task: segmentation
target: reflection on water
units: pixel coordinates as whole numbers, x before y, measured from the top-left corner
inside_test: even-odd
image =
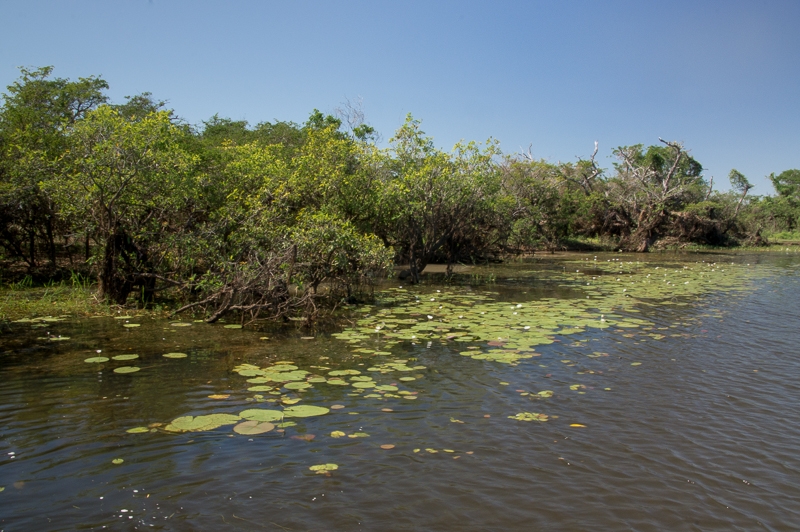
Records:
[[[690,255],[641,258],[616,254],[545,258],[535,262],[464,272],[457,286],[432,284],[402,292],[390,289],[379,306],[354,310],[351,327],[334,336],[298,330],[279,335],[195,323],[184,328],[147,318],[73,320],[14,324],[0,339],[0,530],[145,529],[198,530],[608,530],[788,530],[800,524],[800,430],[797,340],[800,261],[792,256],[765,254],[748,256]],[[296,399],[299,405],[338,406],[323,416],[285,419],[294,423],[256,436],[239,435],[228,424],[212,431],[168,433],[163,426],[179,417],[241,412],[253,408],[281,410]],[[266,384],[240,371],[245,363],[264,371],[288,361],[302,373],[297,380]],[[689,290],[696,276],[724,272],[728,276],[709,279],[704,290]],[[139,354],[137,359],[86,363],[88,357]],[[444,312],[475,313],[461,329]],[[440,301],[453,293],[474,295],[466,311],[457,300]],[[547,414],[547,421],[508,419],[524,412]],[[340,467],[326,475],[308,469],[329,462]],[[500,362],[463,355],[474,352],[501,356]],[[307,389],[285,389],[285,383],[313,381]],[[429,311],[431,297],[443,306],[440,317]],[[119,366],[139,366],[135,374],[114,373]],[[499,303],[514,303],[503,319]],[[129,434],[133,427],[147,427],[151,432]],[[164,358],[174,352],[187,353],[186,358]],[[344,368],[360,373],[328,375]],[[602,315],[608,326],[593,328]]]

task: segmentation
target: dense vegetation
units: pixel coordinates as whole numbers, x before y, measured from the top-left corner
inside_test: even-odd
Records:
[[[599,168],[593,156],[573,163],[549,163],[526,154],[504,155],[495,142],[458,144],[450,152],[439,150],[410,115],[383,149],[375,141],[375,133],[352,108],[337,118],[314,111],[303,125],[286,122],[250,124],[214,116],[196,128],[186,124],[147,92],[115,105],[106,97],[107,82],[95,76],[74,81],[52,77],[52,67],[21,71],[21,77],[7,89],[0,112],[0,244],[3,278],[25,275],[44,280],[77,272],[98,278],[99,295],[119,305],[134,299],[146,305],[164,292],[213,321],[232,311],[248,318],[314,317],[321,304],[360,299],[375,277],[385,274],[393,263],[411,265],[401,274],[416,283],[426,264],[485,261],[504,254],[560,249],[590,242],[610,248],[645,251],[652,247],[688,243],[723,245],[761,242],[762,235],[796,231],[800,215],[800,169],[770,176],[778,195],[753,198],[747,178],[734,169],[730,174],[732,192],[718,193],[703,175],[703,168],[679,143],[662,141],[657,146],[623,146],[614,151],[618,161],[610,171]]]

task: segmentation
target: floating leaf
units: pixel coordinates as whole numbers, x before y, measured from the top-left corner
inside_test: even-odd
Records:
[[[569,427],[584,428],[586,427],[586,425],[575,423],[569,425],[571,426]]]
[[[629,365],[633,366],[638,366],[642,364],[641,362],[634,362]]]
[[[91,357],[84,360],[84,362],[89,363],[101,363],[108,362],[110,359],[107,357],[98,356],[100,357]]]
[[[315,472],[318,474],[326,474],[331,471],[337,470],[339,466],[334,463],[329,463],[325,464],[314,465],[309,467],[310,470]]]
[[[545,390],[538,392],[537,395],[543,398],[548,398],[553,396],[554,392],[550,390]]]
[[[312,387],[311,383],[303,382],[291,382],[284,384],[284,388],[292,390],[304,390]]]
[[[229,324],[222,326],[227,329],[242,329],[242,325],[238,324]]]
[[[174,353],[167,353],[162,356],[164,357],[173,359],[186,358],[188,355],[186,353],[182,353],[176,352]]]
[[[244,419],[253,421],[266,422],[277,421],[283,419],[284,415],[281,411],[257,408],[255,409],[248,409],[239,413],[239,416]]]
[[[545,422],[549,420],[549,416],[545,414],[536,413],[532,412],[522,412],[512,416],[507,416],[511,419],[515,419],[521,421],[534,421]]]
[[[275,425],[269,422],[261,422],[253,420],[249,420],[238,424],[233,427],[234,432],[245,435],[253,435],[265,433],[275,429]]]
[[[369,437],[369,434],[368,434],[364,432],[356,432],[347,436],[350,438],[354,438]]]
[[[192,325],[192,323],[188,322],[174,322],[169,324],[173,327],[187,327]]]
[[[237,423],[241,418],[239,415],[227,414],[213,414],[209,415],[203,415],[194,417],[190,416],[180,417],[174,420],[163,429],[173,432],[200,431],[212,430],[221,426],[233,424]]]
[[[344,437],[346,435],[345,432],[339,431],[332,431],[330,434],[331,437],[336,438]]]
[[[123,463],[124,461],[124,459],[118,458],[111,460],[112,464],[118,465]]]
[[[393,444],[384,444],[380,446],[381,449],[388,450],[395,448],[395,445]]]
[[[117,361],[121,361],[132,360],[139,358],[139,354],[123,354],[121,355],[113,356],[112,359]]]
[[[113,318],[117,320],[129,319],[133,319],[134,317],[135,316],[125,315],[123,316],[117,316]]]
[[[151,430],[147,427],[136,427],[126,430],[127,433],[136,434],[141,433],[145,433],[150,431]]]
[[[252,392],[263,392],[270,391],[274,389],[272,386],[258,385],[260,386],[254,386],[247,388],[247,391]]]
[[[219,400],[224,399],[226,399],[230,397],[230,394],[211,394],[213,395],[209,395],[208,398]]]
[[[123,374],[132,373],[140,371],[141,368],[133,366],[124,366],[113,369],[114,373],[118,373]]]
[[[127,328],[136,328],[141,326],[141,324],[135,323],[129,323],[122,325]]]
[[[337,404],[331,405],[330,409],[341,409],[345,408],[345,405]]]
[[[285,416],[292,417],[310,417],[323,415],[329,413],[330,409],[324,407],[309,405],[301,405],[297,406],[293,406],[286,408],[283,412]]]

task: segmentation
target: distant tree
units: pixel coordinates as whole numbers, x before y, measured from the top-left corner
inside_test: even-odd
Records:
[[[743,202],[749,190],[753,188],[753,186],[745,176],[736,169],[732,169],[729,174],[729,179],[733,190],[741,194],[741,196],[736,206],[733,218],[736,218]]]
[[[790,169],[783,172],[776,176],[773,172],[769,177],[776,191],[781,196],[793,199],[793,200],[800,201],[800,170],[796,169]]]

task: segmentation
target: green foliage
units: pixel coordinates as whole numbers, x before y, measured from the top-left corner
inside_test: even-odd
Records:
[[[790,169],[779,174],[776,176],[773,172],[769,177],[776,191],[780,196],[794,199],[796,201],[800,201],[800,170],[796,169]]]
[[[128,98],[123,104],[108,105],[105,80],[92,77],[72,81],[51,77],[51,66],[35,70],[22,69],[20,79],[9,87],[0,110],[0,245],[6,258],[24,265],[31,281],[45,249],[52,268],[65,263],[97,276],[101,295],[109,302],[124,304],[132,293],[144,305],[165,291],[186,303],[181,310],[202,310],[210,322],[232,312],[242,319],[316,317],[323,306],[362,299],[394,260],[410,264],[409,276],[414,283],[429,262],[482,261],[506,252],[563,248],[575,238],[614,238],[620,247],[645,250],[658,239],[706,244],[797,229],[800,218],[800,170],[789,170],[771,178],[779,195],[773,198],[746,198],[751,183],[736,169],[729,175],[734,192],[713,195],[702,177],[702,166],[678,144],[618,147],[614,174],[607,177],[595,162],[597,144],[591,158],[556,164],[534,160],[530,154],[503,157],[496,141],[458,143],[450,152],[439,149],[410,114],[383,150],[376,145],[377,132],[365,123],[360,108],[348,105],[339,118],[314,110],[303,124],[284,122],[250,124],[214,115],[194,131],[148,92]],[[72,262],[79,245],[87,261]]]

